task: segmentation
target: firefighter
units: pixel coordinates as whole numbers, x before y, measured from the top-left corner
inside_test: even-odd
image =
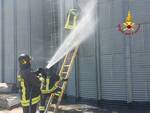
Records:
[[[50,96],[52,93],[56,95],[57,96],[59,96],[61,91],[61,87],[60,89],[59,84],[60,80],[58,75],[57,74],[57,68],[51,67],[53,68],[47,69],[39,68],[38,73],[38,75],[43,77],[45,80],[43,81],[45,81],[42,86],[41,89],[41,94],[42,92],[41,96],[41,100],[40,102],[39,109],[40,113],[44,113],[46,106],[46,101],[49,96],[50,98]]]
[[[36,73],[34,72],[32,72],[31,67],[31,57],[30,59],[29,55],[25,54],[21,54],[19,57],[19,67],[20,65],[19,76],[18,74],[17,78],[19,82],[20,92],[21,100],[21,104],[23,108],[23,113],[36,113],[36,109],[38,102],[39,104],[40,99],[40,95],[41,91],[40,90],[41,82],[36,75]]]

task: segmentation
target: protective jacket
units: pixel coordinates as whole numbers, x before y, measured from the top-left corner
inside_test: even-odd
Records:
[[[41,89],[41,93],[44,94],[49,94],[55,91],[58,87],[57,81],[59,80],[59,76],[56,75],[56,72],[55,74],[50,72],[49,69],[44,69],[40,68],[38,72],[38,77],[41,78],[41,76],[44,80],[41,86],[42,86]],[[54,75],[49,75],[52,74]]]
[[[31,105],[30,104],[32,105],[37,104],[40,100],[40,93],[41,93],[40,89],[41,83],[37,76],[36,77],[36,73],[32,72],[30,66],[23,66],[25,67],[21,67],[19,74],[17,77],[17,78],[19,82],[20,89],[21,101],[21,105],[24,107]]]
[[[58,84],[59,82],[58,83],[59,79],[59,75],[58,77],[56,70],[52,69],[53,68],[49,69],[46,69],[40,68],[37,73],[38,73],[40,79],[40,77],[43,77],[44,79],[45,80],[41,83],[44,84],[40,86],[42,86],[41,89],[41,99],[40,103],[39,108],[40,113],[44,113],[46,104],[46,99],[53,93],[57,96],[59,96],[61,89],[60,89]]]

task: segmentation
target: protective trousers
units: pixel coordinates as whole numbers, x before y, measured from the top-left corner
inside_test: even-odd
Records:
[[[36,110],[37,104],[35,104],[31,106],[31,113],[36,113]],[[23,113],[29,113],[29,106],[25,107],[23,107]]]
[[[44,113],[44,112],[46,108],[46,99],[51,95],[49,94],[41,94],[41,99],[40,103],[39,108],[40,113]]]

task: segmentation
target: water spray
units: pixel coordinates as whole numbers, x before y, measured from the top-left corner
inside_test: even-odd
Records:
[[[54,55],[50,60],[49,62],[48,60],[48,66],[47,64],[46,68],[50,68],[51,67],[64,57],[65,55],[79,45],[87,39],[90,38],[90,37],[95,30],[95,26],[96,24],[94,12],[95,12],[95,8],[96,4],[95,1],[92,0],[86,4],[82,11],[81,18],[78,23],[77,27],[73,30],[70,33],[65,39],[63,43],[60,46]]]

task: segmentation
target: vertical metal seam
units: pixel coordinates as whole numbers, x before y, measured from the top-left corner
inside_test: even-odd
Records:
[[[132,45],[131,47],[131,41],[133,37],[131,37],[133,36],[129,37],[130,41],[130,46],[129,44],[130,50],[130,75],[131,73],[130,78],[130,86],[131,84],[130,88],[131,86],[130,92],[131,98],[130,96],[131,100],[130,102],[134,101],[133,100],[133,98],[132,87],[133,89],[132,84],[132,74],[133,76],[132,67],[132,47],[131,49]]]
[[[127,90],[128,94],[127,97],[127,102],[131,102],[132,100],[132,91],[131,86],[132,88],[131,83],[132,85],[131,80],[131,48],[130,44],[131,44],[130,40],[128,39],[127,38],[130,38],[128,37],[127,36],[125,41],[126,41],[126,54],[125,52],[126,56],[125,54],[126,58],[127,74]]]
[[[80,80],[80,76],[79,78],[80,74],[80,70],[79,59],[79,48],[78,50],[75,62],[75,84],[76,94],[75,95],[78,99],[80,96],[80,86],[79,88]]]
[[[14,9],[13,14],[14,12],[14,27],[13,25],[14,29],[14,82],[17,83],[17,79],[16,81],[17,77],[16,79],[17,73],[17,7],[16,0],[14,0],[14,4],[13,5]]]
[[[1,40],[0,38],[1,42],[1,53],[2,51],[2,37],[3,39],[2,34],[2,27],[3,29],[2,25],[3,21],[2,20],[2,0],[0,1],[1,3],[1,8],[0,6],[1,13],[0,17],[1,15],[1,27],[0,25],[1,29]],[[1,78],[0,82],[2,82],[2,75],[3,77],[2,70],[3,72],[2,67],[2,52],[1,55],[1,59],[0,57],[1,61],[1,70],[0,75],[1,73],[0,77],[1,75],[0,79]]]
[[[42,30],[43,42],[42,41],[43,45],[43,58],[44,58],[46,57],[45,52],[45,12],[44,8],[45,0],[41,0],[42,4],[42,23],[43,21]],[[43,60],[43,68],[45,64],[45,63],[44,59]]]
[[[5,28],[4,24],[5,20],[4,22],[5,18],[4,15],[5,17],[4,12],[4,0],[2,0],[1,7],[2,16],[1,14],[2,18],[2,27],[1,25],[2,29],[2,45],[1,43],[2,51],[2,57],[1,55],[2,59],[2,64],[1,62],[2,68],[2,82],[6,81],[5,80],[5,59],[4,55],[5,55],[4,49],[5,37],[5,33],[4,35]]]
[[[64,13],[65,15],[64,10],[65,8],[64,7],[64,2],[62,3],[62,1],[63,0],[60,0],[60,14],[61,16],[60,15],[61,20],[60,18],[60,23],[61,27],[60,28],[60,43],[64,42],[63,41],[64,33],[64,28],[63,30],[64,26],[63,28],[64,24],[64,16],[65,18]],[[63,4],[62,6],[61,4],[62,4]]]
[[[29,50],[30,56],[32,56],[32,49],[31,44],[32,46],[31,41],[32,41],[31,37],[32,39],[31,35],[32,29],[31,31],[32,26],[31,23],[32,25],[31,18],[31,0],[28,0],[28,5],[29,11],[28,9],[29,13],[29,47],[30,45]]]
[[[123,9],[122,15],[123,13],[122,18],[124,18],[125,12],[125,8],[127,7],[123,4],[127,4],[125,2],[127,1],[122,1],[122,6],[124,6]],[[128,101],[128,89],[127,78],[126,80],[126,85],[125,83],[126,87],[126,101]],[[124,43],[124,51],[126,51],[126,37],[123,35],[124,41],[123,39]],[[126,61],[126,52],[124,54],[125,57],[124,64],[127,72]],[[126,78],[127,74],[125,71],[125,76]],[[124,19],[122,19],[122,20],[123,20]]]
[[[125,64],[127,73],[126,71],[126,78],[127,76],[126,80],[126,84],[127,88],[126,86],[127,90],[126,88],[127,96],[127,100],[128,104],[130,102],[132,102],[132,84],[131,75],[132,77],[131,68],[131,47],[130,40],[129,39],[131,38],[124,35],[123,38],[124,38],[125,52]],[[127,5],[127,11],[129,7],[129,2],[124,1],[123,3],[122,3],[124,7],[123,8],[123,19],[126,14],[125,8],[126,10],[126,6]],[[128,66],[127,68],[128,62],[130,66],[130,70],[129,68]],[[127,52],[128,50],[126,49],[129,49],[128,55],[129,54],[127,57]],[[129,73],[131,74],[129,76],[127,72],[130,71]],[[127,60],[127,58],[129,55],[129,60]],[[126,4],[126,5],[124,5],[125,4]]]
[[[79,47],[75,61],[75,96],[78,98],[80,98],[80,85],[79,87],[80,83],[80,66],[79,62],[80,58],[79,60],[80,56],[80,53],[79,55],[80,51],[80,49]],[[78,8],[78,0],[73,0],[73,6],[74,8]]]
[[[77,97],[78,99],[79,95],[79,48],[75,59],[75,65],[74,63],[75,69],[75,76],[74,74],[75,78],[75,97]],[[76,1],[75,0],[71,0],[73,1],[73,7],[75,7]],[[64,16],[65,18],[65,14],[64,12]],[[65,3],[64,1],[64,5],[65,6]],[[64,7],[64,9],[66,8]],[[64,22],[65,22],[65,21],[64,20]]]
[[[96,70],[95,68],[96,74],[96,98],[98,101],[99,97],[99,84],[98,86],[99,80],[98,79],[99,73],[99,68],[98,70],[99,66],[98,62],[99,64],[98,60],[99,62],[98,56],[99,52],[97,51],[99,51],[98,44],[99,46],[98,41],[98,23],[96,26],[97,29],[94,36],[95,36],[95,60],[96,64],[95,62]],[[98,13],[97,15],[98,11],[98,5],[96,5],[96,9],[95,18],[96,22],[98,22]]]
[[[101,42],[100,44],[101,40],[101,31],[100,24],[98,24],[98,31],[99,29],[98,36],[98,44],[99,42],[98,46],[99,50],[99,55],[98,53],[99,57],[99,63],[98,61],[99,65],[99,98],[101,101],[102,97],[102,79],[101,66]],[[100,9],[99,10],[100,6],[100,4],[98,1],[98,4],[97,11],[98,9],[97,13],[98,19],[100,22],[100,17],[99,13],[98,13]]]
[[[45,26],[46,23],[46,19],[45,21],[46,15],[45,17],[46,13],[45,15],[46,12],[45,7],[45,0],[40,0],[43,1],[42,4],[42,8],[43,12],[42,10],[43,16],[43,48],[44,50],[43,55],[45,59],[46,57],[46,45],[45,47],[46,43],[46,36],[45,33],[46,35],[45,30],[46,24]],[[44,64],[45,66],[46,62],[44,59]]]

